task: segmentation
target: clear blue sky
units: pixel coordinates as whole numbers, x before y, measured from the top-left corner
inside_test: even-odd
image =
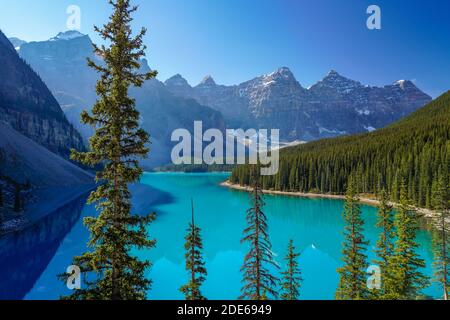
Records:
[[[400,79],[412,79],[422,89],[434,97],[450,88],[450,0],[418,1],[386,0],[168,0],[134,0],[141,8],[136,14],[135,27],[144,26],[150,30],[145,40],[149,47],[148,58],[151,66],[160,72],[161,81],[177,73],[181,74],[194,86],[208,73],[220,84],[235,84],[271,71],[281,66],[289,67],[303,86],[307,87],[323,77],[331,69],[335,69],[342,74],[369,85],[384,85]],[[81,32],[89,34],[95,42],[99,39],[93,32],[93,24],[99,25],[105,22],[110,12],[107,0],[0,0],[0,28],[9,36],[15,36],[27,40],[45,40],[66,29],[66,8],[71,4],[79,5],[82,11]],[[382,30],[368,30],[366,26],[366,9],[371,4],[380,5],[382,12]]]

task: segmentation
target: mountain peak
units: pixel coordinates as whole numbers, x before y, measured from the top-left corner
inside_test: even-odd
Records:
[[[341,93],[348,93],[354,89],[363,86],[360,82],[349,79],[339,74],[336,70],[332,69],[328,73],[323,79],[311,87],[312,90],[323,88],[331,88],[336,90]]]
[[[328,80],[343,79],[353,81],[343,76],[336,71],[337,70],[331,69],[323,79],[322,81],[324,80]]]
[[[332,69],[328,72],[327,76],[329,77],[332,76],[330,77],[337,76],[341,76],[336,70]]]
[[[216,84],[216,83],[212,77],[211,75],[207,75],[207,77],[206,75],[202,81],[201,81],[200,85],[203,86],[215,86]]]
[[[269,74],[265,77],[270,77],[274,79],[295,79],[294,75],[288,67],[280,67],[275,71],[270,74]]]
[[[416,87],[412,81],[408,80],[399,80],[393,83],[394,86],[397,86],[404,90],[404,89],[409,88],[414,88]]]
[[[27,43],[27,42],[23,40],[16,37],[12,37],[8,38],[9,40],[13,45],[16,50],[20,50],[20,48],[22,45]]]
[[[175,75],[166,80],[164,83],[166,86],[175,87],[186,87],[186,86],[190,87],[189,83],[187,81],[183,76],[179,74],[175,74]]]
[[[50,39],[50,41],[66,40],[70,40],[86,36],[86,35],[79,32],[80,31],[72,30],[68,30],[70,31],[61,32],[57,34],[58,35]]]
[[[280,67],[275,71],[269,74],[264,75],[262,78],[265,85],[269,85],[275,83],[291,83],[296,82],[296,81],[295,77],[291,71],[288,67]]]

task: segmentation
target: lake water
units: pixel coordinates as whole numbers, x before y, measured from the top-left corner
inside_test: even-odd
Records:
[[[148,251],[137,252],[139,256],[150,259],[154,264],[147,274],[153,281],[152,289],[148,293],[148,299],[183,299],[178,288],[187,282],[187,274],[184,268],[184,235],[190,219],[190,198],[194,199],[197,225],[201,228],[204,245],[204,255],[208,272],[207,280],[203,287],[203,294],[210,299],[235,299],[240,295],[241,279],[240,269],[246,249],[240,242],[245,224],[245,213],[249,205],[249,196],[245,192],[230,190],[219,185],[229,175],[219,174],[148,173],[143,176],[141,185],[133,187],[133,205],[136,212],[146,213],[152,211],[157,212],[157,219],[149,229],[152,238],[158,239],[157,247]],[[89,235],[82,223],[82,217],[96,214],[93,206],[84,206],[84,197],[67,205],[26,231],[0,239],[0,299],[55,299],[68,292],[64,284],[57,280],[57,275],[63,273],[71,263],[71,258],[83,252]],[[342,217],[343,201],[326,199],[313,199],[265,195],[265,212],[268,217],[270,235],[277,262],[283,267],[283,259],[289,239],[293,239],[301,254],[299,261],[304,281],[301,290],[301,299],[333,299],[338,280],[336,269],[340,264],[343,223]],[[363,212],[366,223],[365,233],[370,242],[368,257],[373,258],[372,250],[378,235],[378,230],[374,227],[376,219],[376,208],[363,205]],[[431,275],[431,240],[428,232],[420,231],[417,238],[420,243],[419,253],[427,262],[426,274]],[[435,297],[440,293],[435,283],[424,292]]]

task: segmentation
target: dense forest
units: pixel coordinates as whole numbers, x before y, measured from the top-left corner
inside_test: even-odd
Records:
[[[393,202],[399,200],[399,191],[402,181],[406,182],[408,197],[416,206],[432,208],[431,194],[436,185],[439,173],[448,177],[450,165],[450,91],[447,92],[424,107],[402,120],[385,128],[370,133],[322,140],[283,150],[280,155],[280,169],[277,175],[263,177],[262,182],[264,189],[288,191],[342,194],[346,192],[348,176],[352,173],[358,177],[357,192],[376,194],[383,188],[387,189]],[[243,185],[249,185],[250,173],[249,166],[238,166],[234,170],[229,181]]]

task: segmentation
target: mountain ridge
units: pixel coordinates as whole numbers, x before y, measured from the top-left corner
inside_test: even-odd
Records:
[[[91,68],[87,67],[86,58],[91,58],[101,65],[102,59],[94,54],[92,43],[89,36],[76,33],[72,35],[62,34],[46,41],[25,43],[21,46],[19,53],[24,60],[37,70],[49,87],[62,107],[68,119],[82,134],[85,141],[92,135],[92,128],[80,123],[80,113],[84,110],[89,110],[94,104],[97,98],[95,90],[98,74]],[[184,128],[192,131],[195,119],[203,121],[204,129],[213,128],[224,130],[225,126],[221,113],[194,100],[176,96],[167,90],[162,82],[156,79],[152,79],[143,83],[142,88],[130,88],[130,94],[136,101],[136,106],[141,115],[141,123],[143,128],[150,133],[152,143],[150,157],[141,163],[146,168],[169,164],[172,145],[171,134],[175,129]],[[141,71],[151,71],[147,61],[144,58],[141,62]]]
[[[296,79],[289,67],[281,67],[271,73],[265,74],[239,84],[229,86],[219,85],[209,79],[207,86],[200,84],[192,87],[179,73],[164,82],[169,91],[176,95],[195,99],[201,103],[210,106],[223,113],[230,123],[246,127],[273,128],[282,128],[282,137],[287,140],[313,140],[345,134],[352,134],[377,129],[389,124],[409,114],[418,108],[431,101],[431,97],[422,92],[410,81],[405,80],[381,87],[364,85],[359,82],[343,76],[333,69],[318,82],[308,88],[304,88]]]
[[[0,63],[2,66],[2,72],[0,78],[0,121],[8,124],[16,130],[52,151],[63,156],[67,157],[71,148],[79,149],[83,149],[84,147],[81,137],[71,124],[67,120],[59,104],[39,75],[26,63],[19,57],[12,43],[8,40],[4,34],[0,30]]]

